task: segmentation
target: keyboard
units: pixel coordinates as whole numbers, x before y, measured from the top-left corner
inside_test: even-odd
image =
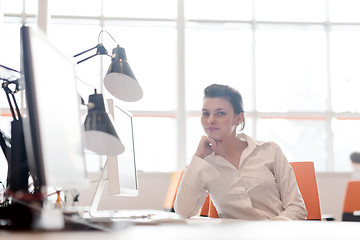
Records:
[[[169,212],[161,210],[145,209],[135,209],[133,210],[115,210],[105,211],[107,210],[97,211],[97,216],[84,215],[83,218],[89,218],[89,221],[95,222],[105,220],[105,221],[122,222],[126,222],[138,224],[144,224],[173,223],[186,223],[186,219],[177,214],[173,212]]]
[[[65,216],[65,230],[74,231],[84,230],[85,231],[91,230],[110,231],[117,231],[122,229],[130,225],[151,225],[171,223],[186,223],[186,219],[175,213],[159,210],[139,209],[134,210],[103,210],[97,211],[97,216],[92,216],[87,212],[80,212],[77,214]]]

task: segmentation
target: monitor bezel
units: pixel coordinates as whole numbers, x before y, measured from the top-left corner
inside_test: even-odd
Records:
[[[75,69],[75,64],[70,57],[61,52],[48,38],[46,34],[40,30],[36,30],[28,26],[24,25],[20,28],[21,40],[21,75],[20,77],[22,86],[25,90],[25,97],[26,103],[23,116],[25,145],[27,156],[30,174],[32,178],[34,187],[34,192],[46,194],[49,186],[58,189],[81,188],[88,188],[90,185],[90,181],[87,176],[85,161],[84,146],[84,130],[81,125],[80,108],[80,99],[77,88]],[[59,71],[64,70],[59,74],[53,77],[55,81],[51,84],[47,85],[49,71]],[[62,98],[65,91],[67,92],[66,101]],[[62,65],[53,64],[52,61],[59,61]],[[43,50],[42,55],[37,55],[39,50]],[[45,59],[45,61],[37,62],[38,59]],[[57,91],[55,95],[50,91]],[[42,101],[50,97],[49,101]],[[47,62],[48,57],[52,59]],[[43,49],[42,44],[46,45]],[[66,119],[62,118],[65,114]],[[60,92],[58,88],[62,89]]]

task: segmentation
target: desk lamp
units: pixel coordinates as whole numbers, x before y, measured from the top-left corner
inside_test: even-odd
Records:
[[[121,100],[131,102],[137,101],[142,98],[143,94],[142,89],[136,79],[127,61],[125,50],[117,44],[117,47],[113,49],[111,57],[108,53],[106,49],[100,41],[100,35],[104,32],[108,33],[111,38],[116,42],[112,36],[106,31],[102,30],[99,34],[98,39],[98,43],[96,46],[75,55],[72,57],[77,57],[96,48],[96,53],[88,57],[77,62],[77,64],[81,63],[97,55],[103,55],[110,56],[112,60],[104,80],[104,84],[107,89],[112,95]],[[104,102],[102,94],[98,94],[95,89],[95,94],[89,96],[88,113],[85,122],[85,135],[87,148],[99,154],[106,155],[116,155],[124,152],[124,148],[105,110]]]
[[[123,153],[125,149],[119,138],[113,125],[108,115],[105,110],[104,100],[102,94],[97,94],[95,89],[95,93],[89,96],[88,109],[88,113],[84,122],[86,142],[87,148],[99,154],[106,155],[115,155]]]
[[[104,55],[109,56],[113,59],[109,67],[106,75],[104,79],[104,85],[107,90],[115,97],[121,100],[128,102],[133,102],[137,101],[141,99],[143,95],[143,91],[129,65],[127,61],[126,53],[124,48],[120,47],[113,37],[106,31],[102,30],[99,34],[98,39],[98,45],[73,56],[76,57],[92,50],[96,48],[97,50],[95,54],[88,57],[76,63],[78,64],[91,58],[98,55]],[[103,31],[109,34],[109,35],[118,46],[112,50],[112,55],[108,55],[108,52],[100,41],[100,36]]]
[[[0,129],[1,135],[0,144],[7,161],[8,165],[7,183],[4,201],[0,202],[0,216],[1,228],[29,228],[31,224],[32,214],[30,208],[18,203],[17,199],[21,201],[38,200],[42,199],[42,195],[35,193],[30,193],[28,185],[29,171],[25,147],[22,119],[20,111],[16,101],[15,95],[19,90],[19,78],[14,76],[13,74],[6,74],[9,75],[5,77],[0,76],[0,80],[3,81],[1,87],[5,92],[13,120],[11,123],[11,138],[7,137]],[[0,70],[5,69],[8,71],[19,73],[19,71],[0,65]]]
[[[135,77],[135,76],[131,69],[129,63],[128,65],[125,49],[117,45],[117,47],[113,49],[112,54],[112,61],[110,65],[106,75],[104,79],[104,85],[111,94],[117,98],[128,102],[132,102],[137,101],[141,99],[143,95],[143,91]]]

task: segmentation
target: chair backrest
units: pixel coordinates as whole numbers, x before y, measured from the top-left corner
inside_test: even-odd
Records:
[[[316,177],[315,173],[314,162],[290,162],[295,174],[298,186],[304,200],[307,211],[308,211],[307,220],[321,220],[321,211],[319,197]]]
[[[183,174],[183,170],[179,170],[171,174],[171,178],[167,193],[164,202],[164,210],[174,212],[174,202],[176,197],[177,191],[179,185]]]
[[[343,210],[342,220],[345,221],[360,221],[360,216],[356,216],[354,215],[354,211],[360,211],[360,181],[350,180],[352,181],[348,181],[344,199]]]
[[[200,211],[200,216],[204,216],[214,218],[218,218],[219,216],[217,211],[211,200],[209,195],[208,195],[205,201],[203,206]]]

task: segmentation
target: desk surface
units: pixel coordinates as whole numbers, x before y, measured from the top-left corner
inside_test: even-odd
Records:
[[[235,239],[287,239],[318,239],[337,239],[360,239],[360,223],[352,222],[337,222],[315,221],[249,221],[223,220],[217,219],[207,220],[189,219],[186,224],[182,223],[169,223],[153,225],[130,225],[119,230],[112,232],[89,231],[63,232],[58,231],[50,232],[36,232],[0,231],[0,240],[15,240],[55,240],[74,239],[79,240],[83,239],[90,240],[97,240],[101,239],[106,240],[135,240],[154,239],[158,240],[167,239],[175,240],[194,239],[218,240]]]

